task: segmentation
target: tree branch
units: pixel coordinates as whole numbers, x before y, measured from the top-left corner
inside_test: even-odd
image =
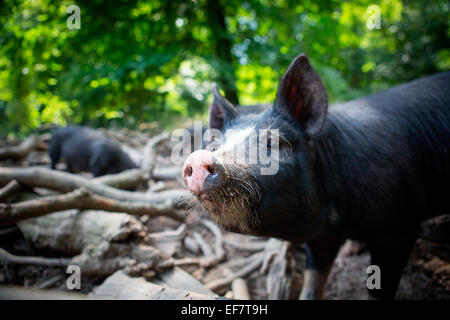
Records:
[[[18,145],[16,146],[11,146],[0,148],[0,159],[9,158],[20,158],[24,157],[35,148],[38,146],[40,140],[38,136],[35,134],[33,134],[25,140]]]
[[[180,221],[184,221],[184,216],[173,208],[169,201],[164,204],[152,205],[140,202],[127,202],[110,199],[94,194],[88,190],[81,188],[63,195],[51,196],[41,198],[12,204],[0,204],[0,225],[11,224],[26,219],[40,216],[54,212],[72,209],[87,210],[85,209],[101,210],[113,212],[122,212],[137,215],[141,215],[158,216],[162,215],[170,217]]]
[[[5,186],[1,188],[0,189],[0,201],[7,198],[8,197],[19,190],[20,189],[20,185],[19,184],[16,180],[12,180]]]
[[[12,254],[1,248],[0,249],[0,260],[6,262],[18,264],[34,265],[38,266],[55,267],[66,267],[72,263],[72,259],[56,258],[32,257],[34,256],[17,256]]]
[[[181,189],[176,189],[164,191],[157,193],[152,193],[134,192],[117,189],[97,182],[84,177],[68,173],[41,167],[31,167],[27,168],[0,168],[0,185],[5,184],[15,179],[22,185],[30,187],[40,187],[62,192],[69,192],[79,188],[83,187],[92,192],[102,196],[120,201],[137,201],[152,204],[160,204],[169,201],[173,202],[177,199],[188,194],[188,191]]]

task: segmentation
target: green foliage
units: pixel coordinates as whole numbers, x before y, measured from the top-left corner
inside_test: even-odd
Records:
[[[212,82],[218,82],[228,95],[236,90],[241,104],[271,102],[275,96],[278,80],[292,58],[301,52],[307,53],[326,84],[331,101],[345,100],[373,92],[425,75],[449,69],[450,55],[448,46],[449,3],[444,0],[425,2],[420,0],[404,1],[397,0],[357,1],[232,0],[228,1],[202,0],[157,1],[121,0],[111,2],[80,0],[75,3],[81,8],[81,30],[68,30],[66,8],[73,2],[57,2],[46,0],[6,1],[0,9],[0,135],[22,135],[44,123],[78,123],[100,126],[118,125],[133,128],[144,122],[158,121],[161,125],[171,125],[175,116],[192,117],[204,113],[211,98],[210,87]],[[369,5],[378,4],[381,14],[381,29],[369,30],[366,25]]]

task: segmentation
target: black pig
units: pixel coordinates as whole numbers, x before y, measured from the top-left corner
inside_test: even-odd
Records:
[[[75,125],[54,129],[52,132],[52,137],[50,142],[49,155],[51,159],[51,165],[52,169],[56,169],[56,163],[63,157],[66,162],[68,171],[72,172],[76,170],[91,172],[96,177],[101,175],[118,173],[125,170],[138,167],[122,149],[118,143],[109,140],[102,134],[90,128]]]
[[[255,235],[276,237],[295,242],[306,242],[307,265],[301,298],[308,299],[320,298],[330,269],[342,241],[347,238],[367,243],[374,265],[379,265],[381,272],[381,289],[368,290],[374,297],[393,298],[402,272],[420,229],[420,223],[431,216],[450,213],[450,72],[441,73],[404,84],[374,95],[344,103],[333,104],[328,108],[326,89],[305,55],[300,55],[293,61],[280,81],[275,102],[267,110],[257,114],[242,114],[213,87],[214,99],[210,112],[210,128],[222,130],[225,141],[214,151],[200,150],[191,154],[184,164],[182,173],[184,181],[193,194],[192,204],[204,209],[227,230]],[[247,164],[232,146],[247,144],[252,131],[264,130],[268,136],[265,147],[273,150],[271,135],[278,128],[279,168],[275,175],[261,175],[261,164]],[[242,129],[237,135],[232,129]]]

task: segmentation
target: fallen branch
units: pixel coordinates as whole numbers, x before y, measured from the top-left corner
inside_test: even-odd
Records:
[[[4,200],[5,199],[11,195],[16,192],[20,189],[20,185],[19,184],[16,180],[12,180],[5,186],[1,188],[0,189],[0,201]]]
[[[0,159],[9,158],[22,158],[24,157],[35,148],[39,145],[40,140],[38,136],[35,134],[33,134],[18,145],[16,146],[11,146],[0,148]]]
[[[224,240],[225,244],[236,249],[244,251],[261,251],[265,248],[267,241],[263,241],[251,243],[242,243],[233,241],[229,239],[225,238]]]
[[[192,237],[193,235],[193,238],[199,246],[199,247],[201,251],[205,257],[208,257],[213,255],[213,252],[209,245],[207,244],[205,240],[201,234],[197,232],[193,232]]]
[[[98,298],[117,299],[125,299],[158,300],[199,300],[222,299],[219,297],[196,293],[178,289],[174,289],[165,287],[148,282],[143,278],[132,278],[120,271],[118,271],[106,279],[102,285],[94,289],[93,296]]]
[[[215,224],[210,221],[205,220],[201,220],[201,224],[212,232],[215,237],[215,247],[214,254],[210,255],[206,255],[201,257],[189,258],[176,259],[168,260],[163,262],[158,266],[161,268],[168,268],[176,266],[193,265],[198,265],[202,267],[210,267],[215,265],[222,261],[225,257],[225,251],[223,248],[222,234],[219,228]],[[208,254],[210,250],[207,244],[206,247],[201,249],[204,253]]]
[[[182,242],[187,233],[186,229],[186,225],[183,223],[175,230],[151,233],[145,237],[145,242],[155,247],[168,256],[173,256],[177,253],[179,253],[181,248]]]
[[[165,191],[158,193],[153,193],[133,192],[116,189],[81,176],[77,175],[41,167],[31,167],[27,168],[0,168],[0,185],[5,184],[15,179],[22,185],[29,187],[38,187],[45,188],[61,192],[69,192],[79,188],[83,187],[92,192],[105,197],[121,201],[138,201],[152,204],[165,203],[169,201],[173,202],[183,196],[187,195],[188,191],[181,189],[177,189]]]
[[[181,179],[181,167],[175,166],[174,167],[160,168],[156,168],[154,169],[152,178],[157,181],[176,180],[179,178]]]
[[[53,267],[65,267],[71,264],[72,259],[59,258],[46,258],[42,257],[24,256],[17,256],[12,254],[1,248],[0,249],[0,260],[4,262],[19,264],[32,265],[38,266]]]
[[[151,178],[156,162],[156,148],[161,144],[170,138],[169,132],[164,132],[150,139],[144,149],[144,153],[141,168],[144,180],[147,181]]]
[[[140,184],[144,181],[141,170],[139,169],[130,169],[125,171],[115,174],[106,175],[95,178],[91,181],[97,182],[112,187],[119,189],[123,189],[128,190],[134,188]]]
[[[122,212],[137,215],[160,216],[162,215],[170,217],[180,221],[184,221],[184,216],[172,208],[170,201],[165,204],[152,205],[145,203],[117,201],[118,200],[109,199],[95,194],[83,188],[81,188],[63,195],[51,196],[21,202],[12,204],[0,204],[0,225],[12,224],[25,219],[41,216],[49,213],[73,209],[84,210],[88,209],[109,211],[110,212]]]
[[[251,300],[247,284],[245,280],[241,278],[237,278],[232,281],[232,286],[231,284],[234,299],[243,300]]]
[[[248,258],[249,263],[241,269],[235,273],[227,277],[209,282],[205,286],[209,289],[213,291],[219,290],[226,286],[230,285],[234,279],[240,278],[244,278],[256,270],[260,267],[263,261],[263,256],[259,253],[257,253],[252,256]]]
[[[158,278],[162,280],[159,281],[158,279],[153,279],[152,281],[157,284],[166,286],[170,288],[186,290],[186,291],[193,292],[200,294],[204,294],[212,296],[216,296],[216,294],[210,290],[205,287],[199,280],[195,279],[192,275],[180,268],[176,267],[174,268],[168,269],[158,273]]]
[[[216,264],[222,261],[225,257],[225,251],[223,247],[222,233],[217,225],[216,226],[213,222],[206,220],[202,220],[201,223],[204,227],[208,228],[213,234],[215,238],[214,255],[210,257],[205,257],[203,263],[204,266],[211,266]]]
[[[144,236],[145,228],[136,218],[127,214],[101,211],[88,210],[80,212],[76,210],[66,210],[38,218],[22,221],[17,224],[26,239],[32,242],[34,247],[40,250],[50,251],[66,256],[71,256],[71,264],[79,265],[84,275],[107,276],[121,269],[129,274],[142,275],[149,278],[155,275],[155,270],[160,262],[169,258],[156,248],[140,243]]]
[[[41,290],[43,289],[35,290],[31,290],[20,287],[12,286],[0,286],[0,300],[83,300],[94,299],[93,297],[89,297],[81,294],[51,289],[53,290]]]
[[[195,254],[199,254],[200,252],[200,247],[196,240],[189,236],[186,236],[184,239],[184,247],[189,251]]]

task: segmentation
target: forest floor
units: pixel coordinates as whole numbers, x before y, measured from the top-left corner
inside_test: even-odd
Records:
[[[431,233],[443,233],[442,228],[450,228],[448,224],[441,226],[425,226],[427,229],[417,241],[403,274],[396,298],[401,299],[450,299],[450,247],[449,236],[444,240],[427,236]],[[366,269],[370,262],[370,255],[362,244],[352,243],[349,250],[342,250],[335,262],[324,292],[324,299],[367,299],[366,280]],[[68,291],[66,281],[68,275],[64,268],[10,263],[0,261],[0,285],[12,285],[32,289],[53,289]],[[9,226],[0,228],[0,248],[18,256],[42,256],[50,258],[59,258],[60,254],[51,250],[38,248],[31,240],[26,238],[18,228]],[[229,243],[256,243],[258,239],[222,231],[223,238],[230,241],[224,241],[225,258],[221,265],[249,256],[255,252],[237,249]],[[46,150],[33,150],[23,159],[13,160],[7,159],[0,161],[0,167],[23,167],[36,166],[49,167],[49,159]],[[244,276],[252,299],[268,299],[267,276],[258,269]],[[182,223],[162,216],[149,218],[137,217],[144,226],[147,234],[177,229]],[[206,283],[223,277],[223,270],[195,265],[188,265],[180,267],[202,283]],[[296,284],[290,289],[292,298],[298,295],[302,281],[302,271],[305,266],[305,255],[302,245],[291,245],[291,249],[295,265]],[[87,294],[103,283],[107,275],[99,276],[82,276],[80,293]],[[198,219],[189,217],[186,222],[188,233],[199,232],[208,244],[212,244],[214,240],[211,233],[198,227]],[[167,150],[162,150],[157,159],[156,168],[168,166]],[[174,255],[179,258],[196,256],[183,247],[177,249]],[[222,296],[231,290],[230,285],[214,292]],[[182,187],[177,180],[165,183]],[[137,144],[124,143],[131,149]],[[63,169],[65,164],[61,164],[59,168]],[[435,232],[433,228],[441,228]],[[83,173],[84,177],[90,175]]]

